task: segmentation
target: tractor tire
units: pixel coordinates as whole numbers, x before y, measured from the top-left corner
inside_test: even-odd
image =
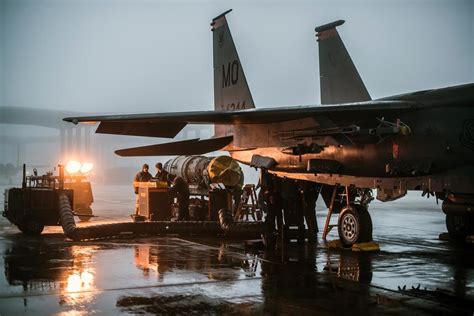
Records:
[[[39,236],[42,232],[44,228],[44,224],[41,223],[36,220],[32,219],[27,219],[29,220],[26,220],[21,223],[17,224],[17,226],[22,233],[29,236]]]
[[[83,205],[79,205],[74,208],[75,212],[79,213],[80,214],[85,214],[92,215],[93,213],[92,208],[89,206]],[[92,218],[88,216],[78,216],[81,222],[86,222],[90,220]]]
[[[368,242],[372,241],[372,223],[370,215],[365,207],[358,205],[350,205],[343,208],[339,214],[338,223],[338,231],[341,243],[345,247],[352,247],[353,244]]]

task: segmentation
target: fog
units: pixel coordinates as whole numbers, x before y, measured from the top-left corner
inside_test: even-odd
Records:
[[[230,1],[74,0],[0,0],[0,106],[41,108],[73,111],[111,113],[124,112],[129,113],[213,109],[212,33],[209,24],[213,17],[232,7],[228,20],[257,107],[319,104],[319,76],[317,46],[313,27],[339,19],[347,20],[339,32],[372,97],[376,98],[406,92],[470,82],[474,82],[474,1],[380,1]],[[0,138],[9,136],[56,135],[56,130],[40,127],[0,124]],[[11,146],[0,143],[0,163],[16,163],[18,155],[12,153]],[[21,157],[22,162],[41,153],[38,146]]]

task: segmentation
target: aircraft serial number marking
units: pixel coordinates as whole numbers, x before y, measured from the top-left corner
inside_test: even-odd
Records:
[[[245,101],[242,101],[242,104],[240,101],[236,103],[232,103],[225,105],[221,105],[221,109],[224,110],[236,110],[245,109]]]

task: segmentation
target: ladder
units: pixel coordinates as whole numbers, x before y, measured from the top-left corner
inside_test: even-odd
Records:
[[[261,216],[260,211],[257,211],[257,207],[256,205],[257,201],[257,197],[255,188],[255,184],[246,184],[243,188],[243,192],[242,194],[234,216],[234,221],[239,221],[244,220],[244,215],[247,221],[248,221],[250,214],[254,221],[261,220]],[[250,199],[250,204],[249,202]]]

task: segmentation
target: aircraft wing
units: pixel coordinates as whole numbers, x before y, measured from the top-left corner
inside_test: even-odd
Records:
[[[154,145],[138,147],[116,150],[115,153],[120,156],[124,157],[133,156],[157,156],[180,155],[199,155],[218,150],[229,144],[232,140],[234,136],[227,136],[223,137],[218,137],[204,140],[194,139]]]
[[[334,117],[338,116],[351,115],[355,112],[365,112],[369,115],[380,116],[395,111],[404,111],[416,108],[418,104],[414,102],[389,100],[372,101],[349,103],[334,105],[300,106],[221,111],[206,111],[174,112],[139,114],[72,117],[63,118],[65,121],[77,124],[81,122],[88,123],[100,122],[99,126],[96,131],[98,133],[173,138],[188,124],[221,124],[228,125],[273,123],[324,115],[328,115]]]

